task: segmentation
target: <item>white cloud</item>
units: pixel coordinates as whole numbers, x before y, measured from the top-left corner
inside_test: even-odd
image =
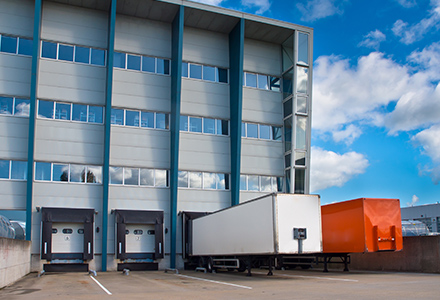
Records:
[[[414,206],[419,200],[419,198],[415,195],[413,195],[412,198],[411,202],[407,202],[407,206]]]
[[[252,7],[258,8],[257,9],[255,13],[258,14],[262,14],[270,9],[271,3],[268,1],[270,0],[243,0],[241,1],[243,6]]]
[[[365,35],[363,40],[357,45],[375,49],[376,50],[378,50],[381,42],[382,42],[386,40],[386,36],[380,31],[376,29],[375,31],[372,31]]]
[[[224,0],[192,0],[192,1],[206,4],[211,5],[217,6],[221,4]]]
[[[440,0],[431,0],[431,6],[433,6],[432,10],[429,12],[429,16],[423,19],[417,23],[411,25],[408,23],[401,20],[397,20],[394,24],[392,30],[395,35],[400,38],[401,42],[408,45],[420,40],[423,39],[424,35],[428,33],[431,29],[438,30],[440,26]],[[410,1],[404,1],[407,2],[412,2]]]
[[[354,140],[358,138],[362,133],[361,129],[353,124],[349,124],[345,129],[341,130],[337,130],[332,132],[332,136],[334,141],[339,142],[343,141],[344,142],[348,145],[352,144]]]
[[[358,175],[364,173],[369,164],[368,160],[361,153],[351,152],[340,154],[322,149],[317,147],[312,147],[311,160],[311,190],[314,192],[330,187],[335,186],[341,187],[349,180]]]
[[[303,15],[301,19],[304,21],[313,21],[334,15],[338,14],[340,16],[343,12],[343,8],[347,1],[348,0],[310,0],[306,4],[302,3],[297,3],[297,8]]]
[[[406,8],[414,7],[417,3],[416,4],[416,0],[396,0],[400,5]]]
[[[423,150],[422,153],[430,157],[433,163],[433,167],[425,166],[421,169],[421,173],[429,175],[432,179],[435,184],[438,184],[440,181],[440,124],[437,124],[416,134],[412,139],[415,144],[421,146]]]

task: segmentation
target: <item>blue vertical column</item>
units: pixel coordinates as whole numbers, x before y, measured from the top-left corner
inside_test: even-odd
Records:
[[[102,215],[102,270],[103,272],[107,271],[107,250],[108,228],[109,193],[109,172],[110,150],[111,119],[112,96],[113,76],[113,63],[114,49],[115,31],[116,9],[117,0],[112,0],[109,15],[108,38],[108,47],[106,64],[107,68],[106,81],[106,91],[105,114],[105,126],[104,149],[103,180],[103,192]]]
[[[231,165],[231,205],[233,206],[239,204],[240,188],[241,155],[241,140],[242,106],[243,82],[243,67],[244,45],[244,19],[240,19],[238,23],[230,33],[229,36],[229,51],[230,73],[230,125]]]
[[[172,47],[171,78],[171,107],[170,130],[171,137],[170,150],[170,221],[171,225],[170,232],[171,236],[170,255],[170,268],[176,268],[176,255],[177,233],[177,220],[178,176],[179,142],[181,95],[181,84],[183,41],[184,19],[184,7],[180,6],[172,24]]]
[[[26,201],[26,240],[31,240],[32,226],[32,214],[33,194],[34,160],[35,136],[36,114],[37,88],[38,84],[38,75],[40,47],[41,18],[42,14],[42,0],[35,0],[33,32],[33,45],[32,56],[31,77],[29,121],[28,142],[27,174]]]

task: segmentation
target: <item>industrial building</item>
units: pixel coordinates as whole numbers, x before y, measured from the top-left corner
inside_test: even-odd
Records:
[[[436,232],[440,232],[440,206],[439,202],[434,204],[431,204],[412,206],[401,208],[402,221],[406,221],[413,220],[419,221],[423,223],[428,227],[429,231],[434,233]]]
[[[272,192],[309,194],[313,39],[313,29],[240,12],[184,0],[34,0],[1,0],[0,9],[0,210],[26,212],[26,239],[32,241],[32,270],[39,271],[48,266],[64,261],[86,263],[94,270],[114,270],[134,261],[166,268],[183,267],[180,211],[211,212]]]

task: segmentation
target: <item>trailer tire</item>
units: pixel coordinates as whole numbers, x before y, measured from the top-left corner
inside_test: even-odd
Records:
[[[238,272],[242,272],[246,271],[246,264],[244,260],[239,260],[239,266],[238,270],[237,268]]]
[[[212,257],[208,257],[207,259],[207,263],[206,266],[207,272],[211,273],[215,272],[215,268],[213,266],[213,261]]]

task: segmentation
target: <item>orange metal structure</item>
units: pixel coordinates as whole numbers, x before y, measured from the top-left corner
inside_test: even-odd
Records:
[[[399,199],[386,199],[360,198],[358,199],[321,206],[322,220],[323,248],[323,253],[357,253],[383,251],[397,251],[402,250],[403,246],[400,203]]]

